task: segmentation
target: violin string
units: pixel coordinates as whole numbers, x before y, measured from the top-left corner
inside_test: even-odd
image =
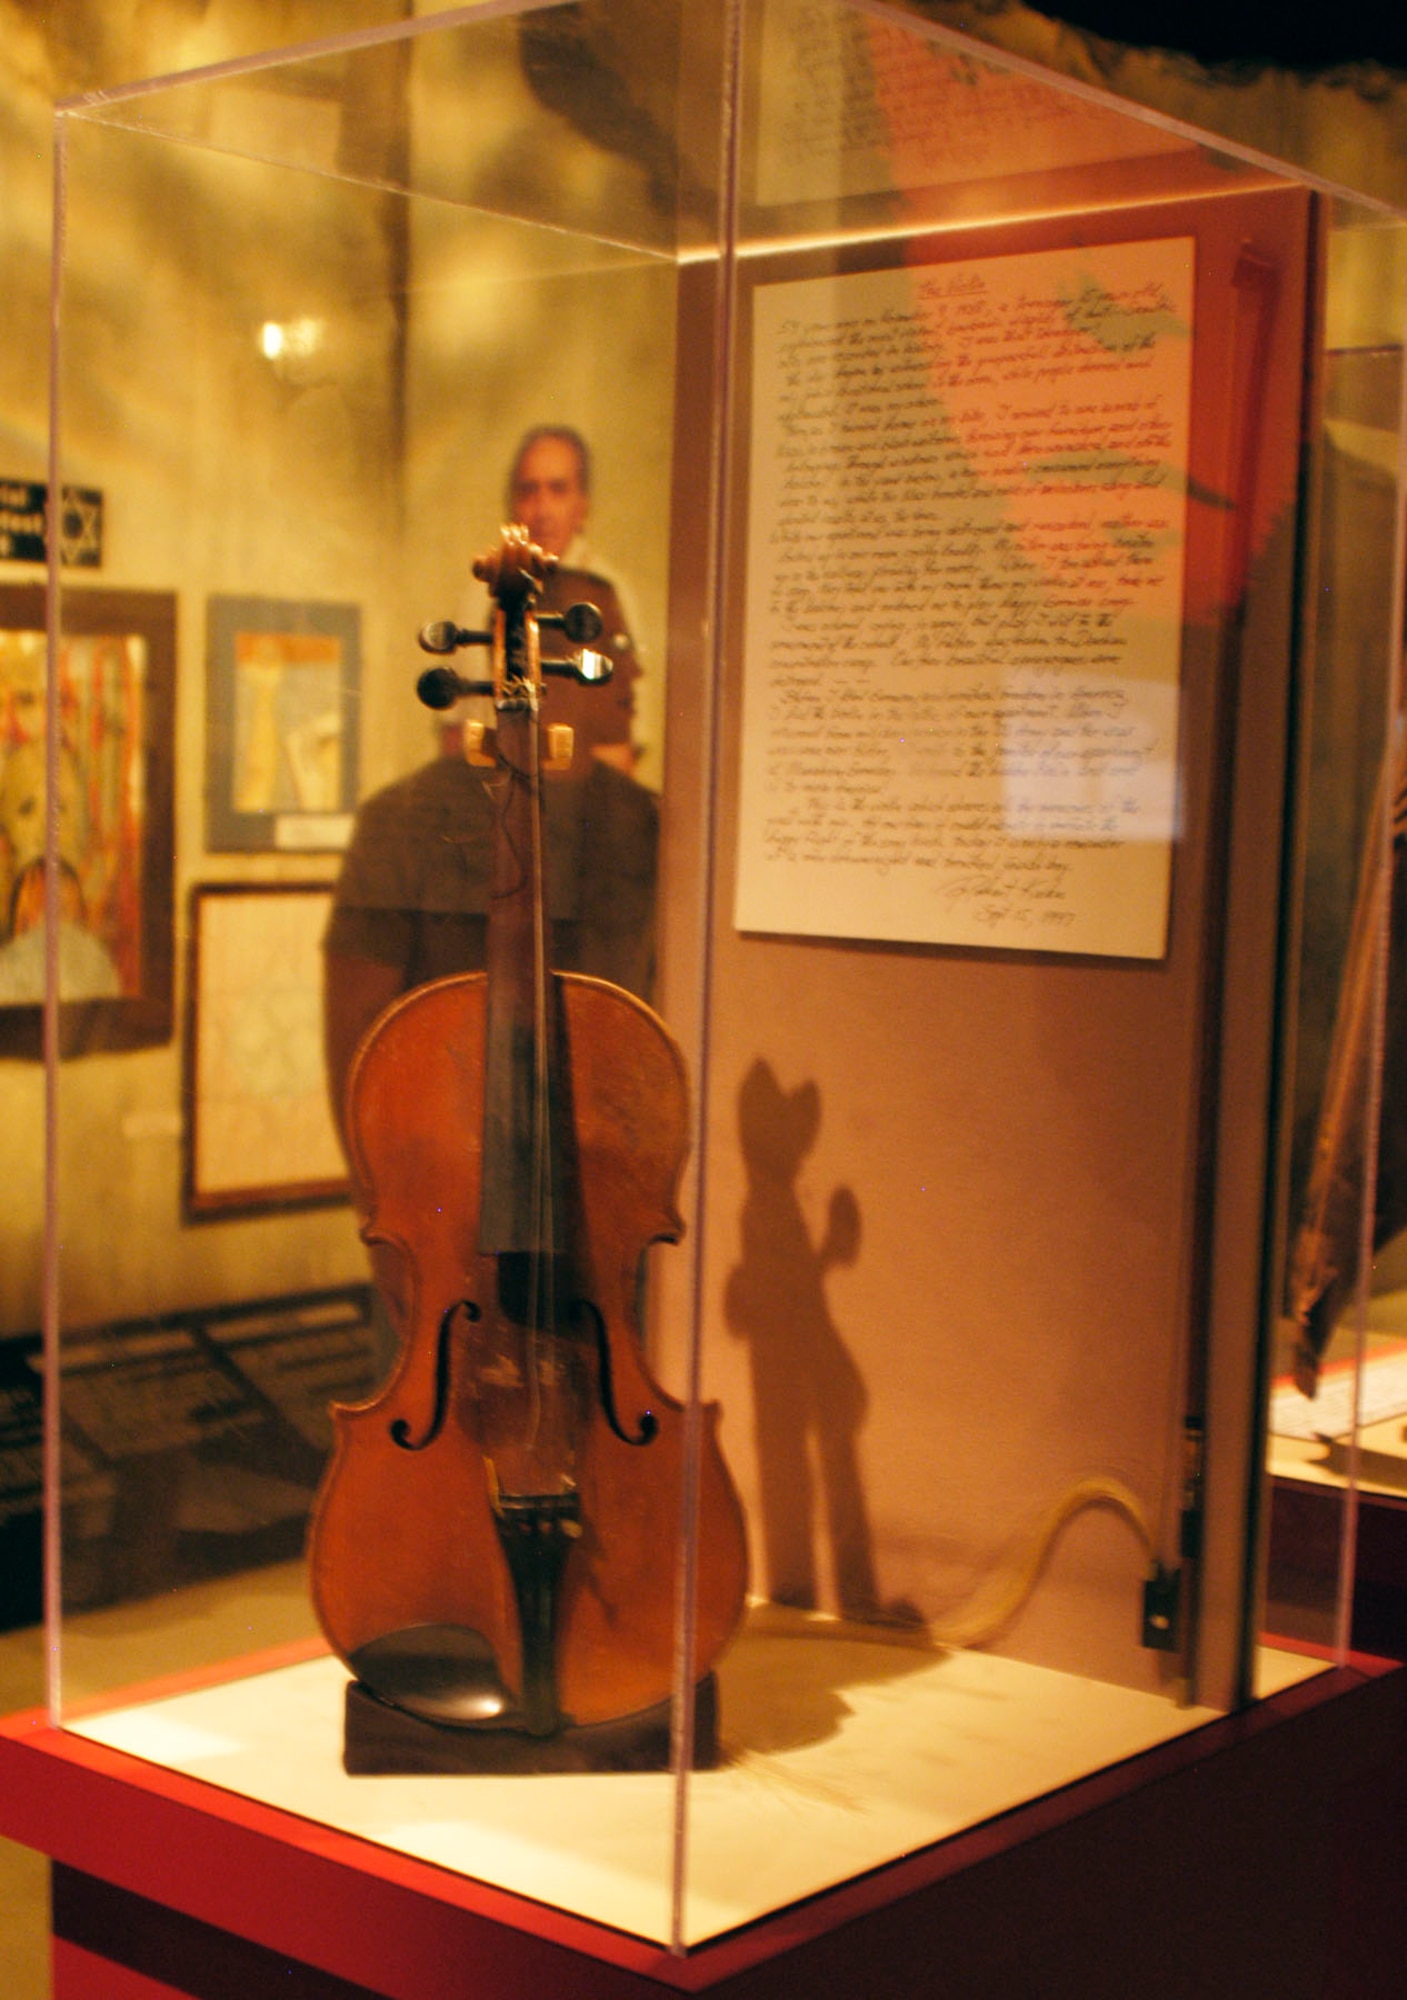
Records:
[[[515,836],[512,815],[513,795],[518,785],[530,786],[530,776],[505,762],[482,782],[494,817],[494,835],[517,866],[516,877],[504,887],[490,892],[496,901],[510,900],[521,892],[523,885],[531,880],[531,856],[524,858]]]

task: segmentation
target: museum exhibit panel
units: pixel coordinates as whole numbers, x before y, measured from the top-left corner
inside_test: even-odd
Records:
[[[199,1813],[468,1885],[494,1923],[707,1985],[710,1950],[785,1951],[789,1910],[824,1931],[829,1898],[993,1826],[1117,1767],[1124,1790],[1202,1732],[1318,1699],[1347,1661],[1361,1394],[1375,1380],[1386,1455],[1402,1444],[1390,1189],[1376,1181],[1381,1078],[1391,1074],[1404,228],[1398,216],[885,8],[839,0],[480,6],[69,102],[58,113],[53,482],[101,510],[102,572],[5,592],[6,1056],[47,1066],[52,1138],[45,1275],[53,1742]],[[1320,1494],[1312,1538],[1277,1530],[1271,1485],[1288,1441]]]

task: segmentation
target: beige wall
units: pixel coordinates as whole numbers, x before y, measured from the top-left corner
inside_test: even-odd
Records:
[[[590,186],[552,155],[553,133],[569,129],[530,100],[511,33],[498,31],[460,69],[397,53],[352,71],[354,96],[340,105],[258,77],[237,102],[180,112],[209,137],[238,124],[330,171],[290,172],[70,118],[61,426],[65,477],[105,493],[103,586],[175,592],[179,651],[175,736],[178,1031],[165,1047],[68,1063],[59,1096],[63,1306],[69,1323],[309,1287],[361,1275],[364,1261],[347,1209],[187,1226],[179,1214],[185,899],[195,881],[324,879],[336,857],[209,854],[204,834],[206,601],[212,592],[357,603],[363,621],[362,794],[429,755],[433,729],[413,698],[416,628],[428,616],[479,610],[467,562],[496,532],[511,444],[532,421],[573,422],[592,438],[598,467],[590,553],[622,586],[647,668],[639,727],[648,779],[660,772],[674,322],[673,260],[660,249],[584,254],[562,231],[633,199],[639,172],[604,155]],[[0,105],[12,189],[0,226],[18,333],[0,351],[5,475],[45,476],[50,103],[79,89],[396,17],[396,7],[316,4],[211,7],[192,25],[180,9],[60,9],[3,40]],[[15,1194],[0,1221],[0,1331],[35,1326],[40,1316],[42,1078],[38,1065],[0,1060],[0,1116]],[[463,204],[495,201],[494,181],[531,139],[548,228],[495,224]],[[263,321],[318,318],[324,344],[308,361],[272,367],[255,344]],[[458,202],[410,201],[335,176],[346,162],[360,173],[405,166]],[[398,83],[409,72],[421,137],[416,158],[399,123]],[[7,565],[0,581],[38,581],[39,570]]]
[[[569,145],[562,119],[544,111],[527,86],[515,38],[505,31],[419,50],[415,70],[414,182],[454,197],[414,202],[409,218],[412,283],[407,361],[406,562],[418,601],[478,622],[485,596],[468,574],[469,561],[491,542],[503,518],[506,476],[518,438],[534,423],[562,423],[580,430],[593,447],[594,493],[585,537],[588,559],[618,583],[646,669],[638,697],[637,737],[645,753],[640,775],[657,788],[662,772],[664,647],[670,519],[671,413],[675,323],[673,242],[659,218],[641,210],[641,177],[629,162]],[[632,233],[646,248],[588,247],[584,232],[595,227],[605,236]],[[507,222],[494,214],[508,176],[517,180],[519,221]]]
[[[392,277],[399,265],[398,220],[385,198],[310,175],[293,175],[79,122],[71,130],[60,399],[64,475],[106,495],[105,584],[177,594],[177,681],[174,739],[178,983],[184,988],[187,894],[196,881],[325,879],[336,862],[329,856],[208,854],[205,835],[205,617],[211,593],[359,604],[366,662],[383,659],[395,600],[397,391],[401,333]],[[82,1058],[64,1065],[59,1099],[64,1312],[70,1323],[303,1288],[359,1275],[359,1251],[345,1210],[183,1227],[179,1213],[182,990],[178,990],[178,1037],[163,1048]],[[255,344],[263,322],[315,318],[327,329],[319,353],[293,372],[272,367]]]
[[[147,147],[93,134],[79,142],[73,220],[76,257],[67,298],[75,365],[65,382],[71,475],[103,487],[108,508],[102,585],[177,592],[182,693],[177,721],[178,907],[190,882],[244,871],[202,853],[203,619],[208,590],[349,596],[381,499],[344,477],[345,504],[314,536],[287,532],[301,495],[286,491],[287,509],[265,508],[251,546],[217,503],[229,466],[320,465],[353,472],[360,427],[343,399],[280,391],[257,374],[251,345],[233,341],[233,325],[282,275],[269,212],[259,215],[240,268],[201,269],[165,202],[172,176]],[[183,1230],[179,1221],[178,1043],[136,1054],[88,1057],[69,1066],[62,1098],[63,1281],[70,1315],[85,1318],[326,1282],[351,1271],[357,1252],[346,1213]],[[203,9],[76,0],[40,9],[7,4],[0,12],[0,253],[7,299],[6,338],[0,345],[0,454],[5,475],[45,477],[52,103],[72,94],[398,15],[385,0],[261,4],[223,0]],[[42,1076],[37,1064],[0,1060],[0,1116],[9,1199],[0,1222],[0,1331],[36,1326],[40,1315]],[[358,380],[384,405],[390,329],[363,328]],[[343,255],[387,261],[376,220],[366,214]],[[249,873],[307,875],[328,865],[262,861]],[[38,569],[0,564],[0,582],[39,581]],[[216,211],[236,196],[233,183],[205,193]]]

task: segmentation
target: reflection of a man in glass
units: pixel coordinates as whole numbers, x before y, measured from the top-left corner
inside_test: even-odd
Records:
[[[583,438],[565,426],[541,426],[527,433],[518,448],[509,479],[508,499],[511,518],[527,528],[534,542],[564,562],[569,549],[584,529],[590,506],[590,454]]]
[[[571,723],[585,752],[631,775],[637,758],[631,729],[639,667],[620,597],[611,581],[590,565],[583,539],[591,508],[592,464],[589,447],[579,432],[565,425],[541,425],[529,430],[520,441],[509,472],[506,496],[509,518],[527,529],[534,542],[558,561],[543,590],[541,609],[556,612],[579,600],[592,602],[603,617],[603,635],[598,647],[612,660],[613,678],[605,687],[585,688],[571,681],[554,679],[546,689],[544,713],[548,720]]]
[[[582,600],[596,604],[604,625],[594,648],[611,659],[612,679],[591,687],[557,675],[544,680],[542,720],[572,726],[575,746],[570,771],[550,774],[544,791],[549,875],[553,889],[553,964],[648,994],[653,970],[657,804],[634,779],[633,709],[638,663],[617,592],[607,578],[587,566],[582,537],[591,506],[591,456],[584,440],[567,426],[545,425],[527,431],[510,462],[506,495],[508,513],[557,563],[543,586],[538,608],[554,613]],[[341,872],[324,946],[326,1055],[332,1101],[340,1112],[346,1075],[360,1037],[382,1009],[401,994],[436,978],[484,967],[490,820],[484,774],[466,765],[458,729],[446,729],[443,755],[363,802]]]

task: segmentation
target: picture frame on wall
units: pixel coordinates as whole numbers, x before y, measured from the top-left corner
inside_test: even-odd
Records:
[[[66,589],[60,602],[58,805],[60,1052],[66,1055],[161,1045],[173,1035],[173,763],[177,600],[171,593]],[[0,1056],[40,1057],[46,952],[45,845],[47,816],[46,597],[41,585],[0,585]]]
[[[349,1198],[347,1173],[330,1107],[323,1059],[321,943],[331,906],[333,886],[326,880],[291,883],[205,883],[192,887],[189,904],[189,968],[184,1048],[185,1216],[192,1221],[338,1203]]]
[[[214,852],[335,852],[347,845],[356,801],[361,617],[357,605],[215,594],[207,605],[207,847]]]

